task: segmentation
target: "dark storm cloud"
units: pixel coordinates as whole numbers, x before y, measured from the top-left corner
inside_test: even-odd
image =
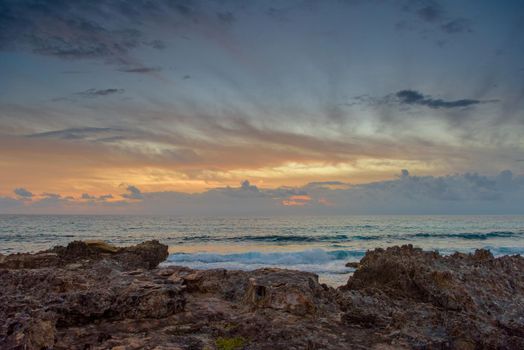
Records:
[[[449,100],[437,99],[430,97],[432,96],[425,95],[415,90],[401,90],[394,94],[396,95],[400,104],[409,105],[419,105],[424,106],[435,109],[444,108],[448,109],[453,108],[462,108],[471,106],[479,104],[485,102],[480,100],[470,99]]]
[[[96,89],[92,88],[90,89],[76,93],[76,95],[89,98],[100,97],[117,94],[122,94],[126,90],[122,89],[115,88],[101,89]]]

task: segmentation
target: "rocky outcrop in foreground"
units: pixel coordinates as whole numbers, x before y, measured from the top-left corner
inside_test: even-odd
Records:
[[[9,349],[306,349],[524,349],[524,258],[518,256],[495,258],[488,251],[480,250],[471,255],[457,254],[446,257],[407,246],[378,249],[367,253],[346,285],[336,289],[319,283],[316,275],[305,272],[276,269],[262,269],[250,272],[217,270],[197,271],[182,267],[155,267],[167,257],[167,247],[156,241],[150,241],[132,247],[118,248],[99,242],[75,242],[40,253],[0,256],[0,349]]]

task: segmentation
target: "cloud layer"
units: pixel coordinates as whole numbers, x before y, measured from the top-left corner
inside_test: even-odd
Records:
[[[317,198],[309,192],[324,186],[342,192],[348,177],[354,185],[387,180],[397,169],[408,168],[421,176],[476,172],[492,174],[504,168],[524,173],[522,136],[524,132],[523,40],[522,1],[509,1],[503,6],[487,1],[415,0],[367,1],[219,1],[191,0],[128,1],[0,0],[0,195],[11,204],[24,197],[12,194],[14,188],[27,188],[33,193],[48,193],[46,203],[67,203],[85,193],[84,205],[95,205],[111,192],[108,202],[126,201],[132,208],[147,202],[150,193],[201,193],[207,189],[234,188],[245,178],[259,191],[234,192],[240,196],[250,193],[266,200],[268,191],[292,191],[275,202],[305,209],[320,202],[336,207],[336,198]]]
[[[85,193],[77,198],[65,197],[54,194],[41,194],[30,200],[33,195],[25,189],[16,189],[17,198],[0,197],[0,213],[121,213],[183,215],[240,215],[325,214],[515,214],[524,214],[524,209],[519,203],[524,203],[524,175],[515,176],[510,170],[501,171],[497,176],[485,176],[475,173],[469,173],[436,177],[432,176],[413,176],[405,169],[396,179],[357,185],[335,181],[312,183],[298,187],[260,188],[245,181],[238,187],[224,187],[210,189],[204,192],[191,194],[171,191],[157,192],[143,192],[135,186],[130,185],[126,186],[126,192],[116,197],[111,195],[95,196]]]

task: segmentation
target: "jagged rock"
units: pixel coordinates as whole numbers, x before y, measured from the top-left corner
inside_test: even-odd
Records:
[[[298,315],[311,315],[316,313],[321,307],[317,304],[322,301],[322,295],[325,291],[319,283],[318,278],[315,274],[309,273],[296,274],[295,271],[275,269],[262,269],[254,272],[252,277],[249,278],[248,283],[244,297],[244,302],[254,309],[261,308],[270,308],[289,312]]]
[[[452,348],[518,348],[524,344],[524,338],[521,332],[524,328],[524,258],[517,256],[506,256],[495,259],[489,251],[479,249],[473,254],[456,254],[444,257],[434,252],[425,252],[409,245],[371,251],[361,260],[360,265],[346,285],[340,289],[345,298],[346,312],[343,319],[373,327],[403,329],[396,337],[410,344],[413,344],[413,333],[420,344],[448,344]]]
[[[2,348],[11,349],[43,349],[52,348],[55,342],[55,326],[54,321],[50,320],[41,319],[36,316],[31,316],[27,314],[19,314],[13,319],[11,319],[7,328],[5,337],[1,343]]]
[[[360,265],[359,262],[349,262],[345,264],[346,267],[355,268],[356,270],[359,266]]]
[[[200,271],[182,267],[155,268],[167,255],[167,247],[154,240],[123,249],[100,242],[74,242],[66,247],[57,247],[38,254],[17,254],[0,257],[0,349],[214,349],[225,344],[233,344],[248,349],[524,349],[524,259],[519,256],[495,258],[485,249],[471,254],[456,254],[445,256],[407,246],[369,251],[345,286],[336,289],[319,283],[316,274],[280,269],[263,269],[252,271],[231,271],[220,269]]]
[[[74,241],[68,244],[66,247],[60,246],[55,247],[49,250],[33,254],[14,254],[0,259],[0,268],[8,268],[12,269],[25,268],[61,267],[65,265],[77,262],[91,263],[99,260],[108,259],[117,262],[123,267],[127,269],[145,268],[150,269],[155,268],[158,264],[166,259],[168,255],[168,247],[155,240],[151,240],[131,247],[116,247],[102,241]]]

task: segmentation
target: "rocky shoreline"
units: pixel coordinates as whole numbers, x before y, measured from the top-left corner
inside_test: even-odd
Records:
[[[153,240],[132,247],[118,248],[103,242],[72,242],[71,244],[35,254],[16,254],[0,257],[0,349],[214,349],[224,350],[249,349],[524,349],[524,258],[517,256],[493,257],[489,251],[479,250],[472,254],[441,255],[406,246],[368,251],[345,286],[334,288],[319,283],[316,274],[282,269],[262,269],[253,271],[197,270],[181,267],[156,267],[168,256],[167,246]]]

